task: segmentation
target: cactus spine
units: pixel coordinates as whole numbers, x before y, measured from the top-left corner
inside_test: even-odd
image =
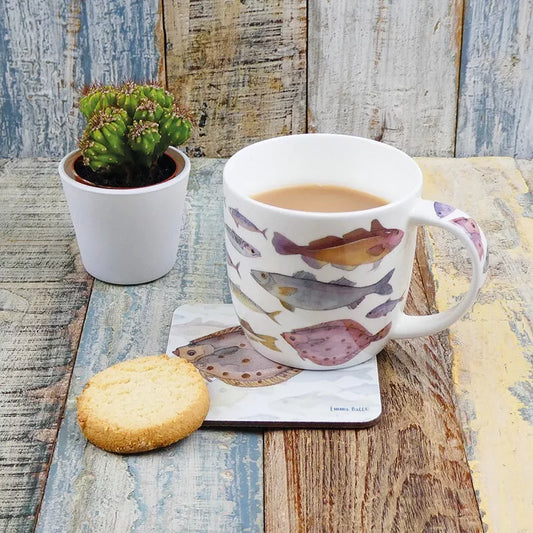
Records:
[[[136,186],[138,181],[142,184],[153,182],[158,160],[169,146],[178,146],[189,138],[192,125],[190,115],[175,103],[173,95],[161,87],[154,84],[140,85],[129,81],[119,86],[109,86],[95,85],[86,88],[79,102],[79,109],[87,120],[87,125],[78,146],[83,156],[83,163],[97,174],[109,176],[113,175],[119,186]]]

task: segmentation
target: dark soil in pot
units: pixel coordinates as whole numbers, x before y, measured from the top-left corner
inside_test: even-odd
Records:
[[[165,181],[171,178],[179,172],[178,166],[175,160],[166,154],[163,154],[155,165],[150,169],[141,169],[137,167],[133,167],[127,170],[121,175],[117,175],[116,172],[108,173],[95,172],[89,167],[83,164],[83,160],[82,156],[78,157],[74,162],[73,166],[74,174],[73,178],[82,183],[98,187],[109,188],[133,188],[144,187],[157,184]]]

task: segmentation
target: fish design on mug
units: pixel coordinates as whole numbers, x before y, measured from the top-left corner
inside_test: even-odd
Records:
[[[269,293],[279,299],[282,305],[291,312],[296,308],[310,310],[331,310],[347,306],[349,309],[354,309],[370,294],[386,295],[391,294],[393,290],[389,282],[394,272],[394,268],[376,283],[363,287],[359,287],[345,278],[341,278],[328,283],[317,281],[313,274],[302,271],[296,273],[292,276],[255,270],[251,270],[251,274],[255,281],[263,287]]]
[[[272,336],[255,332],[247,321],[239,318],[240,323],[242,328],[246,331],[253,341],[260,343],[264,346],[273,351],[281,351],[276,344],[276,338]]]
[[[397,299],[389,299],[385,302],[377,306],[366,314],[366,318],[379,318],[387,315],[403,300],[403,296]]]
[[[375,334],[371,334],[368,330],[358,323],[349,319],[345,320],[338,320],[317,324],[311,327],[296,329],[289,332],[282,333],[283,338],[294,348],[303,360],[308,360],[318,365],[325,366],[341,365],[351,360],[372,343],[386,337],[391,328],[391,322]]]
[[[277,363],[266,358],[252,348],[241,327],[237,326],[229,328],[192,340],[189,344],[176,348],[172,353],[178,356],[190,361],[207,381],[212,381],[216,378],[230,385],[241,387],[260,387],[274,385],[285,381],[299,374],[301,370]]]
[[[255,248],[243,239],[227,225],[225,225],[226,232],[228,236],[229,241],[238,252],[244,256],[249,257],[261,257],[261,253]]]
[[[235,222],[237,227],[241,227],[247,230],[253,232],[261,233],[266,240],[266,234],[267,228],[260,230],[256,225],[243,215],[242,215],[238,209],[229,207],[230,214]]]
[[[451,222],[457,225],[462,227],[468,234],[471,240],[475,246],[477,250],[480,260],[483,258],[484,248],[482,241],[480,230],[475,221],[471,218],[464,217],[460,217],[452,220]]]
[[[256,312],[264,314],[272,320],[277,323],[276,316],[282,312],[280,310],[276,311],[268,312],[263,309],[252,300],[245,294],[242,291],[239,286],[234,283],[231,279],[228,279],[231,291],[239,301],[243,304],[249,309]]]
[[[401,242],[404,234],[402,230],[390,228],[384,228],[378,220],[373,219],[370,230],[359,228],[341,236],[328,236],[311,242],[307,245],[299,246],[276,231],[272,241],[275,250],[280,254],[285,255],[300,255],[307,264],[314,268],[321,268],[328,263],[336,267],[348,270],[352,270],[359,265],[378,262]]]
[[[448,204],[435,201],[434,204],[434,208],[435,212],[439,218],[443,218],[447,216],[456,210],[456,208]]]
[[[241,277],[239,270],[240,264],[240,262],[236,263],[236,264],[232,261],[231,257],[227,251],[226,249],[226,260],[228,265],[236,271],[239,277]]]

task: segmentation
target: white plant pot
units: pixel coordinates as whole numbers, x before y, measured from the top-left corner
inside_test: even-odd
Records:
[[[78,182],[73,177],[73,163],[81,155],[78,149],[65,156],[59,164],[59,172],[74,228],[83,264],[88,273],[98,279],[109,283],[126,285],[144,283],[160,278],[171,270],[176,260],[191,162],[184,153],[171,146],[166,152],[177,164],[177,173],[166,181],[146,187],[123,189],[97,187]]]

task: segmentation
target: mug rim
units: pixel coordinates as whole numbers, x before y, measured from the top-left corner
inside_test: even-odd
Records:
[[[229,189],[235,196],[259,208],[276,213],[299,217],[309,218],[309,217],[329,219],[341,216],[366,216],[385,212],[407,203],[416,198],[420,198],[423,182],[423,175],[420,167],[413,158],[403,151],[391,145],[368,138],[344,134],[318,133],[304,133],[291,135],[279,136],[259,141],[248,145],[235,152],[225,163],[223,171],[223,186]],[[228,176],[236,162],[244,153],[255,149],[260,145],[273,144],[296,138],[310,138],[347,139],[376,146],[381,149],[392,152],[409,162],[416,174],[416,185],[412,187],[402,196],[383,205],[363,210],[327,212],[311,211],[304,211],[279,207],[261,202],[242,192],[236,187],[230,184]]]

